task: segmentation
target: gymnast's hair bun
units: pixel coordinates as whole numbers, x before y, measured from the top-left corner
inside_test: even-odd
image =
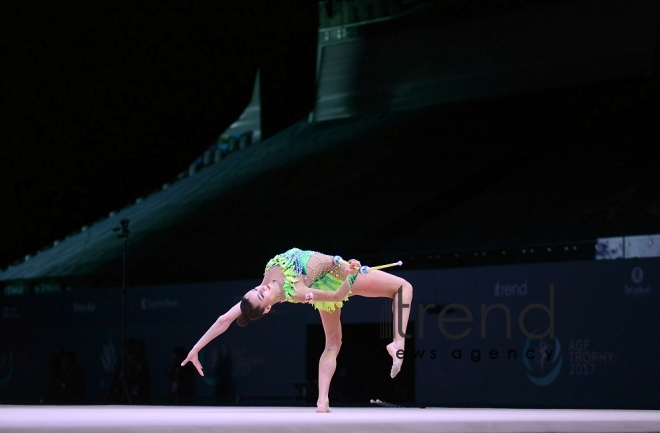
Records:
[[[245,314],[241,314],[237,319],[237,324],[242,327],[243,327],[247,326],[250,322],[251,320]]]

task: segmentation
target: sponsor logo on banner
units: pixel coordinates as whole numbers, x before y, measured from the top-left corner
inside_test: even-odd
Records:
[[[494,287],[494,297],[513,296],[526,296],[528,287],[526,278],[523,282],[515,283],[501,283],[499,280]]]
[[[560,373],[563,361],[563,356],[561,356],[561,346],[558,338],[545,338],[534,340],[534,344],[539,346],[531,349],[532,339],[528,338],[524,346],[522,355],[523,363],[527,371],[527,376],[532,383],[538,386],[545,386],[549,385],[555,381]]]
[[[77,303],[77,302],[73,304],[73,312],[82,314],[89,313],[94,313],[96,310],[96,306],[95,304],[90,302],[86,303]]]
[[[144,297],[141,301],[141,309],[144,310],[151,309],[174,308],[179,307],[179,299],[167,299],[151,300]]]
[[[259,368],[265,364],[264,356],[257,356],[249,354],[246,346],[236,346],[231,349],[231,358],[233,362],[233,376],[245,378],[251,377],[253,372],[253,367]]]
[[[650,284],[644,282],[645,275],[644,271],[641,267],[634,267],[632,270],[630,278],[631,278],[632,285],[624,285],[624,294],[632,296],[640,296],[650,294],[652,291]]]
[[[593,348],[589,339],[570,340],[568,350],[570,359],[569,372],[569,376],[591,376],[597,373],[597,365],[612,364],[614,359],[615,351],[605,350],[601,348]]]
[[[17,319],[21,317],[21,315],[17,307],[6,306],[2,308],[2,317],[6,320],[8,320]]]

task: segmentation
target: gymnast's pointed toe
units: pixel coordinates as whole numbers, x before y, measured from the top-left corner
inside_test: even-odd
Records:
[[[395,343],[391,343],[387,345],[387,350],[392,359],[392,365],[390,374],[391,378],[396,377],[400,370],[404,359],[397,357],[397,352],[402,349],[398,349],[394,344]]]

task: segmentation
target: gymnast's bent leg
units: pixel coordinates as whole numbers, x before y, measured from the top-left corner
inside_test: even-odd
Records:
[[[386,348],[393,361],[391,372],[391,377],[394,378],[400,370],[403,360],[396,356],[396,352],[405,348],[405,336],[410,311],[413,293],[412,285],[404,279],[388,273],[378,270],[372,270],[367,273],[359,275],[353,284],[352,290],[352,294],[367,297],[387,297],[393,299],[392,310],[394,315],[393,326],[393,342],[388,344]],[[404,308],[399,309],[399,303],[404,304]],[[399,288],[401,288],[401,300],[399,297]],[[401,324],[399,329],[399,321]]]

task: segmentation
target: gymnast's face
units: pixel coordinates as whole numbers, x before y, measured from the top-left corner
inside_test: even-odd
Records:
[[[250,302],[253,306],[260,306],[264,308],[264,313],[267,313],[270,309],[272,304],[277,303],[277,292],[272,284],[267,284],[258,286],[250,290],[246,295]]]

